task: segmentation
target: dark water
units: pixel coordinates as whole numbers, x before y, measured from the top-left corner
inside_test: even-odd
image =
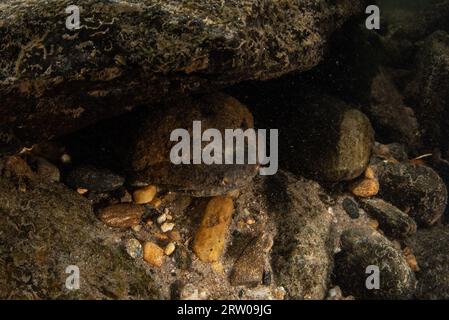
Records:
[[[379,6],[385,10],[397,9],[414,10],[421,10],[432,4],[434,4],[443,1],[441,0],[379,0]]]

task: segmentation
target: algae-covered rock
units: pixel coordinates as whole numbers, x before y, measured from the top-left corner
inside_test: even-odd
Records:
[[[447,104],[449,100],[449,34],[442,31],[438,31],[426,38],[421,45],[417,58],[416,76],[414,80],[408,87],[409,95],[416,105],[416,114],[419,122],[422,127],[424,141],[428,147],[439,148],[444,151],[449,150],[449,143],[447,137],[449,133],[449,108]]]
[[[415,115],[413,110],[404,103],[404,98],[396,87],[390,75],[385,70],[381,69],[373,79],[371,86],[371,103],[369,108],[368,115],[374,126],[377,134],[384,138],[387,141],[397,141],[412,147],[416,147],[420,142],[420,129]]]
[[[65,10],[74,2],[67,0],[33,1],[23,0],[5,0],[0,5],[0,115],[0,151],[10,151],[24,143],[47,139],[62,133],[66,133],[93,123],[102,118],[115,115],[142,104],[147,104],[178,93],[231,84],[243,80],[273,78],[289,72],[308,70],[320,62],[330,34],[351,17],[363,13],[365,0],[344,0],[337,2],[322,0],[296,0],[270,1],[258,0],[206,1],[176,0],[110,1],[80,0],[75,3],[80,10],[80,29],[68,30],[65,23],[69,15]]]
[[[415,236],[409,239],[408,244],[411,248],[413,253],[416,257],[418,265],[420,270],[417,274],[418,284],[415,297],[418,299],[449,299],[449,258],[448,254],[449,234],[449,228],[446,226],[439,226],[431,228],[419,230]]]
[[[0,176],[0,297],[12,299],[157,299],[159,294],[155,284],[151,277],[131,263],[125,252],[116,244],[107,243],[102,240],[105,230],[97,220],[88,201],[76,193],[58,183],[47,184],[37,180],[24,177],[20,178]],[[69,290],[66,286],[66,280],[73,272],[70,266],[78,266],[80,274],[80,290]]]
[[[335,272],[337,284],[341,287],[344,293],[352,295],[360,299],[404,299],[411,298],[414,292],[416,284],[415,276],[401,252],[394,247],[391,242],[374,230],[368,227],[360,227],[344,231],[341,238],[342,251],[335,256]],[[366,285],[368,277],[373,274],[371,269],[366,269],[371,266],[378,267],[379,284],[379,288],[370,288]]]
[[[402,210],[408,210],[410,215],[419,225],[428,226],[435,224],[442,216],[446,208],[448,197],[446,186],[440,176],[432,168],[422,165],[414,165],[406,163],[381,163],[375,166],[380,184],[380,197],[390,202]]]
[[[394,206],[380,199],[361,199],[360,201],[362,208],[366,211],[375,219],[379,222],[380,229],[385,232],[386,235],[395,238],[405,238],[412,235],[416,232],[417,228],[415,221],[406,214]]]
[[[334,181],[351,180],[361,175],[368,164],[374,142],[374,133],[369,120],[363,113],[350,107],[340,100],[327,96],[314,98],[299,105],[304,111],[298,111],[298,114],[292,116],[288,127],[293,128],[283,135],[291,146],[289,154],[291,158],[287,165],[291,170],[298,171],[298,168],[315,179],[323,181]]]
[[[265,178],[265,185],[269,207],[270,218],[275,219],[278,229],[274,242],[271,255],[273,272],[277,283],[285,288],[290,299],[324,299],[326,295],[333,263],[332,253],[333,249],[332,242],[332,217],[320,197],[324,192],[317,183],[303,178],[297,178],[287,172],[279,172],[277,175]]]

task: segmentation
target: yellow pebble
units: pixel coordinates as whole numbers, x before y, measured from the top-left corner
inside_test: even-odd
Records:
[[[171,242],[165,247],[164,251],[165,255],[170,256],[175,250],[175,244],[172,242]]]
[[[193,250],[200,260],[204,262],[215,262],[219,260],[222,255],[225,245],[226,238],[234,209],[232,198],[228,196],[219,196],[211,199],[208,204],[199,227],[196,233],[193,245]]]
[[[153,207],[157,208],[162,204],[162,200],[159,198],[154,198],[150,203]]]
[[[365,178],[370,179],[377,179],[376,176],[375,171],[372,166],[368,166],[366,170],[365,171],[364,176],[365,174]]]
[[[156,194],[157,190],[156,186],[151,185],[135,190],[133,194],[133,199],[136,204],[146,204],[151,202],[154,198]]]
[[[144,244],[143,253],[143,259],[148,263],[153,266],[157,267],[161,267],[164,261],[164,250],[157,245],[151,242],[147,242]]]
[[[379,192],[379,183],[377,179],[372,179],[366,178],[362,180],[357,182],[356,182],[350,186],[350,191],[355,195],[359,197],[371,197],[376,196]]]

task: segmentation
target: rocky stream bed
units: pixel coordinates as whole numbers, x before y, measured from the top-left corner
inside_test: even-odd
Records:
[[[420,1],[416,6],[391,5],[391,1],[378,1],[382,12],[381,30],[366,29],[365,0],[228,0],[135,0],[113,1],[80,0],[82,27],[78,30],[65,29],[67,0],[34,1],[4,0],[0,2],[0,299],[282,299],[449,299],[449,218],[447,210],[449,171],[449,0]],[[172,164],[170,133],[177,128],[191,129],[193,121],[201,121],[204,129],[278,129],[279,170],[273,175],[260,175],[259,164]],[[78,267],[80,288],[67,288],[68,266]],[[369,266],[376,266],[380,276],[378,289],[366,286]]]

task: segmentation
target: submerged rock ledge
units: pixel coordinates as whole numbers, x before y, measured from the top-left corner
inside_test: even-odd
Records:
[[[344,0],[336,2],[328,0],[274,1],[235,0],[227,1],[215,0],[203,1],[181,0],[147,0],[107,1],[83,0],[75,2],[80,9],[81,29],[70,31],[64,26],[68,15],[64,10],[73,3],[67,0],[34,1],[6,0],[0,4],[0,131],[0,153],[15,151],[18,147],[72,131],[96,122],[100,119],[122,113],[137,105],[153,103],[166,96],[230,84],[249,79],[270,79],[290,72],[308,70],[320,62],[329,36],[349,18],[363,12],[365,0]]]

